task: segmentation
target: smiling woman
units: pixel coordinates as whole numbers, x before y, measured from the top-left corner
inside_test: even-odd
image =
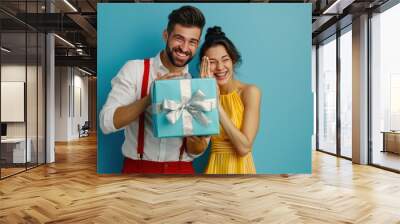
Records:
[[[257,134],[259,125],[261,94],[258,88],[254,85],[245,84],[234,78],[234,67],[242,60],[239,52],[233,43],[225,35],[220,27],[216,26],[208,29],[204,43],[201,48],[199,57],[203,58],[202,62],[201,77],[213,76],[217,81],[218,89],[220,90],[219,101],[219,111],[221,128],[219,136],[212,136],[211,141],[211,153],[205,173],[210,174],[255,174],[256,170],[251,151],[253,143]]]

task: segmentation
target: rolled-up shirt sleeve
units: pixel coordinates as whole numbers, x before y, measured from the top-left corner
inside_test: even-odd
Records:
[[[107,134],[118,131],[126,127],[123,127],[119,129],[115,128],[113,120],[114,114],[118,107],[125,106],[137,100],[137,92],[138,70],[141,68],[138,68],[138,62],[134,60],[127,62],[120,70],[116,76],[112,79],[111,84],[111,90],[107,98],[106,102],[103,106],[99,114],[100,126],[101,129],[104,134]]]

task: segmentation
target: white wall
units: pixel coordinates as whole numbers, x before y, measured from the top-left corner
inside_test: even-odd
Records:
[[[2,65],[1,68],[1,81],[18,81],[25,82],[26,69],[25,64],[23,65],[13,64],[15,65]],[[10,137],[25,137],[25,123],[23,122],[9,122],[11,123],[7,123],[7,136]],[[28,67],[28,71],[32,69],[32,67]],[[7,110],[7,108],[1,108],[1,110]]]
[[[88,121],[88,77],[86,76],[81,76],[82,73],[77,70],[74,70],[75,75],[74,76],[74,83],[73,83],[75,91],[74,92],[74,106],[75,104],[74,109],[75,113],[73,113],[74,117],[72,125],[73,129],[72,130],[72,135],[78,137],[78,130],[77,128],[78,124],[83,125],[85,121]],[[77,76],[77,71],[78,71],[78,75]],[[80,99],[79,97],[80,94]],[[78,110],[80,109],[81,111]]]
[[[69,71],[67,67],[56,67],[55,70],[55,141],[66,141],[69,139],[68,132],[68,119],[69,115],[68,110],[69,106],[68,102],[69,98],[68,94],[69,90],[68,91],[70,81],[68,80],[70,79],[68,71]]]
[[[55,120],[56,126],[55,141],[68,141],[79,138],[78,128],[78,124],[83,125],[88,119],[88,78],[81,72],[75,68],[69,67],[56,67],[56,78],[55,109]],[[81,112],[80,114],[79,106],[81,106]]]
[[[27,69],[28,75],[32,74],[36,74],[36,67],[32,66],[27,66],[27,68],[24,65],[12,64],[1,65],[1,81],[11,81],[26,82],[25,78],[26,74],[26,69]],[[7,122],[7,137],[25,137],[25,122]],[[27,104],[32,108],[27,112],[31,112],[33,106],[35,109],[37,105],[36,102],[36,88],[27,88]],[[33,121],[36,123],[37,118],[35,113],[27,113],[27,119],[29,123],[28,126],[28,137],[30,137],[29,134],[32,133],[29,128],[36,130],[36,125],[32,125],[31,122]],[[31,80],[28,76],[29,81],[29,85],[36,86],[36,80]],[[7,110],[7,108],[0,108],[3,110]],[[34,102],[34,104],[30,103]],[[36,136],[36,131],[35,134]]]

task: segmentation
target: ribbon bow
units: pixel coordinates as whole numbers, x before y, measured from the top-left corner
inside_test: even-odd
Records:
[[[184,121],[195,119],[199,121],[202,125],[206,126],[211,122],[203,112],[208,112],[212,110],[215,106],[215,99],[205,99],[205,94],[201,90],[197,90],[190,98],[183,98],[181,102],[179,102],[172,100],[164,99],[162,103],[162,110],[167,111],[166,118],[171,124],[175,124],[179,120],[181,116],[186,117],[191,117],[188,119],[184,119]],[[184,122],[184,127],[189,125]]]

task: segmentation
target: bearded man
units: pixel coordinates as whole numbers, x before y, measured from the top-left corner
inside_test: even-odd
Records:
[[[200,10],[191,6],[184,6],[171,12],[168,17],[168,24],[163,33],[163,38],[167,46],[153,58],[138,60],[130,60],[123,66],[111,82],[112,88],[100,113],[100,127],[105,134],[124,130],[125,138],[122,148],[122,153],[125,158],[122,173],[165,174],[195,174],[191,161],[205,151],[209,141],[209,137],[198,137],[194,136],[182,138],[155,138],[152,133],[151,102],[149,94],[150,85],[155,80],[171,79],[180,77],[191,78],[188,69],[188,64],[194,56],[199,45],[202,30],[205,24],[205,18]]]

